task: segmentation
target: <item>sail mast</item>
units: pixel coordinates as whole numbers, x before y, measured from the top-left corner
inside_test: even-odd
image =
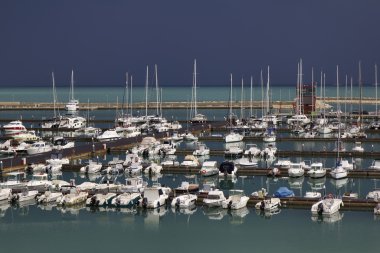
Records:
[[[72,69],[71,82],[71,100],[74,100],[74,72]]]
[[[377,82],[377,64],[375,64],[375,88],[376,92],[375,90],[376,96],[375,106],[376,110],[376,120],[378,117],[378,95],[377,91],[378,93],[377,87],[378,83]]]
[[[55,81],[54,72],[52,72],[52,78],[53,94],[53,104],[54,114],[54,118],[56,118],[56,94],[55,85]]]
[[[146,76],[145,91],[145,115],[147,121],[148,111],[148,74],[149,68],[148,70],[148,66],[147,64],[146,71]]]
[[[253,110],[252,106],[253,107],[252,103],[253,97],[253,78],[251,75],[250,84],[250,115],[252,118],[253,114]]]
[[[133,76],[131,75],[131,81],[130,96],[130,114],[132,117],[133,113],[133,99],[132,101],[133,95],[132,97],[133,93],[132,91],[133,81]]]
[[[197,69],[195,68],[197,68],[196,63],[196,58],[194,61],[194,71],[193,75],[194,85],[194,116],[198,115],[197,114],[197,92],[196,94],[197,86],[197,80],[196,73]]]
[[[267,69],[267,82],[266,97],[266,104],[267,102],[266,107],[267,107],[266,110],[266,114],[268,115],[270,110],[269,107],[270,107],[269,102],[270,102],[269,93],[270,77],[270,68],[268,64]]]
[[[243,102],[244,96],[243,98],[244,84],[244,80],[242,76],[241,83],[241,105],[240,116],[242,121],[243,119]]]
[[[339,96],[339,68],[337,64],[336,71],[336,78],[337,86],[337,98],[336,96],[337,102],[337,110],[338,124],[338,138],[337,153],[337,157],[339,162],[339,154],[341,146],[340,139],[340,128],[341,128],[340,124],[341,124],[340,120],[340,116],[339,109],[340,111]]]
[[[158,77],[157,66],[155,63],[155,76],[156,92],[156,115],[159,115],[159,94],[158,81]]]

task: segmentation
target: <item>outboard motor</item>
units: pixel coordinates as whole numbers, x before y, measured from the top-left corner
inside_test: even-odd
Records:
[[[322,215],[323,211],[323,203],[321,203],[318,205],[317,212],[319,215]]]
[[[261,212],[262,211],[265,209],[265,205],[264,201],[261,201],[260,208]]]
[[[11,198],[11,203],[14,204],[19,200],[19,195],[17,194],[13,194]]]
[[[147,207],[148,201],[146,197],[144,197],[142,201],[142,206],[145,210]]]
[[[180,200],[178,197],[176,200],[175,206],[178,210],[180,207]]]
[[[118,197],[115,201],[117,207],[120,207],[121,202],[119,198]]]
[[[232,199],[228,204],[228,209],[231,210],[232,204]]]
[[[95,200],[97,200],[96,197],[97,196],[93,196],[91,197],[90,206],[95,206],[97,201]]]

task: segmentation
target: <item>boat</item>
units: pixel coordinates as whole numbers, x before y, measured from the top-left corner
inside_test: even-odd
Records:
[[[196,60],[194,60],[194,64],[193,81],[193,85],[192,96],[194,104],[191,106],[193,106],[192,111],[194,115],[193,116],[190,121],[193,124],[200,123],[202,124],[207,122],[207,118],[205,115],[198,113],[197,108],[197,75],[196,68],[197,70]]]
[[[378,203],[374,209],[374,214],[376,215],[380,215],[380,203]]]
[[[184,194],[173,198],[172,202],[171,203],[171,207],[180,208],[189,208],[194,207],[197,200],[197,195],[191,194]]]
[[[352,149],[352,151],[357,152],[364,152],[364,148],[362,147],[361,142],[355,142],[355,145]]]
[[[342,179],[347,177],[348,173],[346,169],[344,169],[340,162],[341,161],[338,161],[336,167],[330,171],[330,174],[333,179]]]
[[[95,161],[89,160],[88,163],[88,165],[86,165],[80,168],[80,172],[82,173],[93,174],[100,172],[102,168],[102,163]]]
[[[112,206],[120,208],[131,208],[137,206],[141,200],[141,194],[136,192],[128,192],[119,195],[115,197],[111,200],[111,206]]]
[[[123,185],[122,191],[125,192],[135,192],[139,193],[143,192],[147,184],[144,182],[142,177],[129,177],[131,178],[126,178],[126,183],[124,187]]]
[[[111,129],[104,131],[101,135],[97,136],[98,141],[103,142],[116,140],[121,139],[121,138],[115,129]]]
[[[315,162],[311,164],[311,168],[310,169],[307,173],[308,174],[310,178],[318,178],[325,177],[326,174],[326,170],[327,169],[323,168],[323,164],[320,162]]]
[[[199,191],[199,184],[190,184],[190,183],[186,181],[182,181],[180,186],[174,189],[174,193],[177,194],[190,193],[194,193]]]
[[[141,207],[150,209],[159,208],[159,207],[164,205],[166,202],[169,196],[168,195],[168,188],[159,186],[153,186],[151,187],[146,187],[144,190],[143,197],[139,204]]]
[[[234,163],[229,161],[225,161],[221,163],[219,167],[219,176],[226,177],[236,176],[237,170],[238,170]]]
[[[62,149],[73,148],[75,146],[75,142],[73,141],[68,141],[64,138],[59,136],[60,137],[54,137],[53,140],[53,149],[61,150]]]
[[[340,207],[343,206],[343,202],[341,199],[333,198],[333,197],[330,193],[327,198],[323,199],[312,205],[311,210],[312,214],[315,215],[320,215],[327,216],[332,215],[340,210]]]
[[[208,177],[206,176],[211,176],[219,174],[219,170],[217,165],[217,161],[205,161],[202,165],[200,172],[201,176]]]
[[[118,195],[115,193],[109,193],[105,194],[96,194],[86,199],[86,206],[97,207],[103,207],[111,204],[111,201]]]
[[[270,128],[269,128],[264,132],[263,137],[263,142],[267,142],[271,143],[276,141],[276,135],[274,131],[274,129]]]
[[[313,191],[309,191],[305,193],[304,198],[313,199],[320,199],[322,195],[321,194],[320,192]]]
[[[36,197],[39,193],[38,191],[34,190],[27,190],[27,188],[25,188],[19,193],[13,193],[11,199],[11,203],[19,203],[31,201],[34,201]]]
[[[281,187],[274,193],[274,197],[280,198],[287,197],[293,197],[295,196],[294,192],[286,187]]]
[[[203,156],[208,155],[210,154],[210,150],[205,144],[201,143],[197,145],[197,149],[193,151],[193,155],[196,156]]]
[[[172,136],[170,137],[173,142],[178,142],[183,140],[183,136],[179,135],[177,131],[173,131]]]
[[[268,194],[265,188],[260,188],[262,189],[251,193],[252,198],[253,197],[260,198],[260,199],[265,198]]]
[[[370,191],[366,196],[366,199],[372,199],[376,201],[380,200],[380,190],[375,189],[374,191]]]
[[[37,197],[37,203],[40,204],[56,203],[56,202],[58,198],[62,198],[63,196],[62,192],[58,192],[46,191],[45,193]]]
[[[270,159],[275,157],[277,150],[277,148],[272,144],[268,144],[268,146],[261,151],[260,156],[266,160],[266,159]]]
[[[21,189],[22,189],[26,187],[27,180],[26,182],[25,177],[25,172],[10,172],[6,174],[7,178],[5,182],[0,182],[0,188]]]
[[[273,211],[278,210],[281,205],[281,200],[278,198],[267,198],[255,204],[255,209],[263,211],[269,212]]]
[[[49,180],[48,179],[48,174],[46,173],[37,173],[39,174],[34,174],[32,175],[32,179],[28,182],[26,184],[28,190],[35,190],[43,192],[50,188],[52,186],[52,182]]]
[[[228,143],[237,142],[241,142],[243,140],[244,136],[240,134],[233,131],[232,131],[224,137],[225,142]]]
[[[281,176],[281,172],[279,168],[275,167],[271,169],[268,169],[267,176],[270,177],[277,177]]]
[[[226,200],[226,199],[222,191],[218,189],[214,189],[214,190],[209,191],[206,198],[203,199],[203,203],[208,207],[220,207],[222,206],[222,202]]]
[[[239,159],[234,162],[239,168],[250,168],[257,167],[258,165],[258,160],[251,157],[244,157]]]
[[[3,125],[4,134],[5,136],[12,137],[20,134],[23,133],[27,132],[27,130],[25,126],[23,125],[21,121],[17,120],[16,121],[12,121],[5,125]]]
[[[246,148],[244,152],[244,155],[247,156],[256,156],[260,155],[261,150],[258,148],[256,144],[246,144]]]
[[[200,165],[198,159],[192,155],[186,155],[183,162],[180,164],[181,166],[190,167],[198,167]]]
[[[182,140],[189,141],[197,141],[198,139],[199,138],[195,136],[190,132],[186,131],[185,133],[180,136],[184,139]]]
[[[88,194],[87,192],[83,192],[78,189],[74,187],[72,187],[69,193],[57,199],[56,203],[59,205],[64,206],[69,206],[76,205],[82,203],[83,203],[87,200]]]
[[[289,170],[288,168],[288,173],[289,177],[300,177],[304,175],[304,169],[300,163],[291,163]]]
[[[49,144],[44,141],[38,141],[34,143],[33,143],[30,147],[26,149],[28,155],[32,155],[42,153],[53,151],[51,150],[53,149],[52,145]]]
[[[12,136],[13,139],[18,141],[21,142],[25,142],[23,141],[30,142],[37,141],[41,139],[39,136],[37,136],[35,131],[34,130],[30,130],[28,131],[19,133],[19,134]]]
[[[276,163],[275,162],[273,166],[281,169],[288,169],[290,168],[292,163],[289,159],[285,158],[279,158]]]
[[[287,120],[287,124],[290,125],[295,125],[297,124],[302,125],[306,125],[310,123],[310,120],[306,115],[302,114],[296,114],[298,115],[293,115],[292,117]]]
[[[160,173],[162,170],[162,166],[157,164],[157,163],[152,162],[149,166],[144,169],[144,173],[155,174],[160,174]]]
[[[369,168],[369,169],[380,170],[380,160],[373,160],[372,164]]]
[[[225,155],[228,156],[241,156],[243,153],[244,152],[242,148],[241,149],[239,145],[227,145],[226,143],[226,150],[224,152]]]
[[[248,203],[249,197],[245,196],[243,190],[230,190],[229,192],[229,196],[226,200],[222,202],[222,207],[226,209],[228,208],[229,209],[235,210],[240,209],[246,207],[247,203]]]
[[[9,201],[11,199],[12,195],[12,189],[8,188],[3,188],[5,189],[0,189],[0,202],[3,201]]]
[[[79,108],[79,101],[76,99],[74,99],[74,73],[72,69],[71,78],[70,95],[70,99],[68,103],[65,106],[65,110],[69,112],[76,112]]]

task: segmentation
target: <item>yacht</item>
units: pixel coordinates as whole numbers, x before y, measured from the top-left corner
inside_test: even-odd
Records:
[[[111,200],[111,206],[114,206],[120,208],[130,208],[134,207],[139,204],[139,203],[141,200],[141,195],[140,193],[132,192],[126,192],[128,193],[124,193],[117,196]]]
[[[246,150],[244,151],[244,155],[247,156],[256,156],[260,155],[261,150],[258,148],[256,144],[246,144]]]
[[[73,148],[75,146],[75,142],[71,141],[67,141],[65,138],[61,137],[54,137],[53,140],[53,149],[61,150],[62,149]]]
[[[219,190],[220,189],[217,189],[209,191],[207,197],[203,199],[203,203],[208,207],[220,207],[222,206],[222,202],[226,200],[225,195],[224,197],[223,191]]]
[[[35,199],[39,192],[36,190],[27,190],[25,187],[20,193],[16,193],[12,194],[11,201],[13,203],[20,203],[30,201],[35,201]]]
[[[331,177],[335,179],[339,179],[346,178],[348,174],[347,170],[342,166],[340,162],[339,161],[337,165],[334,169],[333,168],[330,172]]]
[[[221,163],[219,167],[219,176],[224,176],[222,177],[229,176],[236,176],[237,170],[237,168],[233,162],[227,161],[225,161]]]
[[[373,164],[369,167],[369,169],[380,170],[380,160],[375,160],[371,163]]]
[[[289,125],[293,125],[298,124],[305,125],[310,123],[310,119],[305,115],[301,114],[296,114],[298,115],[293,115],[292,117],[287,120],[287,124]]]
[[[88,165],[86,165],[80,168],[80,172],[83,173],[92,174],[100,172],[102,168],[102,163],[95,161],[89,160]]]
[[[224,137],[225,142],[228,143],[234,142],[238,142],[242,141],[244,137],[240,134],[233,131],[232,131]]]
[[[173,198],[173,199],[171,203],[171,207],[180,208],[189,208],[195,206],[197,199],[197,195],[191,194],[184,194]]]
[[[299,163],[291,163],[289,170],[288,168],[288,173],[289,177],[300,177],[304,175],[304,170],[301,164]]]
[[[12,189],[8,188],[1,189],[0,187],[0,204],[3,201],[7,201],[11,200],[12,194]]]
[[[47,143],[43,141],[38,141],[34,143],[28,148],[26,150],[28,154],[28,155],[32,155],[47,152],[49,152],[53,150],[53,146],[52,145]]]
[[[166,202],[169,196],[167,195],[170,193],[170,189],[166,187],[156,186],[151,186],[153,187],[148,187],[144,189],[144,193],[143,198],[140,202],[140,206],[144,208],[159,208],[159,207],[164,205]]]
[[[12,121],[9,123],[3,126],[4,134],[6,136],[12,137],[25,132],[27,131],[26,127],[23,125],[21,121],[17,120],[18,121]]]
[[[362,147],[361,142],[355,142],[355,146],[353,147],[352,151],[357,152],[364,152],[364,148]]]
[[[190,167],[196,167],[200,165],[198,159],[192,155],[186,155],[183,162],[180,164],[181,166]]]
[[[194,149],[193,155],[196,156],[203,156],[208,155],[210,154],[210,150],[205,144],[201,143],[197,145],[197,149],[195,151]]]
[[[115,129],[110,129],[108,130],[107,130],[97,137],[97,139],[101,142],[111,141],[121,139],[121,138],[118,133],[117,133]]]
[[[325,176],[326,174],[326,170],[327,169],[323,168],[323,164],[320,162],[316,162],[311,164],[311,168],[310,169],[307,173],[308,174],[310,178],[321,178]]]
[[[7,176],[7,180],[4,182],[0,182],[0,188],[20,189],[26,187],[25,174],[24,172],[10,172],[6,174]]]
[[[105,194],[99,193],[87,198],[86,202],[86,206],[95,207],[107,206],[111,204],[112,199],[116,197],[116,193],[109,193]]]
[[[257,210],[266,211],[271,211],[278,210],[281,205],[281,202],[279,198],[268,198],[256,203],[255,207]]]

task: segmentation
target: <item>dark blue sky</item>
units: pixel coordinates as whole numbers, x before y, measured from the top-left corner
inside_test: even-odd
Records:
[[[246,77],[252,74],[257,83],[261,68],[271,65],[271,79],[273,84],[291,84],[296,82],[297,62],[301,56],[304,62],[304,79],[311,80],[311,65],[319,72],[321,68],[327,70],[327,83],[335,83],[335,65],[340,64],[341,75],[350,74],[357,80],[357,62],[361,59],[363,68],[363,80],[367,83],[374,83],[374,63],[380,63],[380,1],[376,0],[157,0],[64,0],[1,0],[0,5],[0,86],[23,85],[50,85],[50,71],[55,71],[58,85],[69,85],[71,67],[76,71],[76,85],[123,85],[126,70],[134,74],[135,85],[143,85],[145,77],[145,66],[158,63],[160,85],[191,85],[193,58],[198,60],[199,85],[229,84],[229,75],[232,71],[237,84],[242,75]]]

